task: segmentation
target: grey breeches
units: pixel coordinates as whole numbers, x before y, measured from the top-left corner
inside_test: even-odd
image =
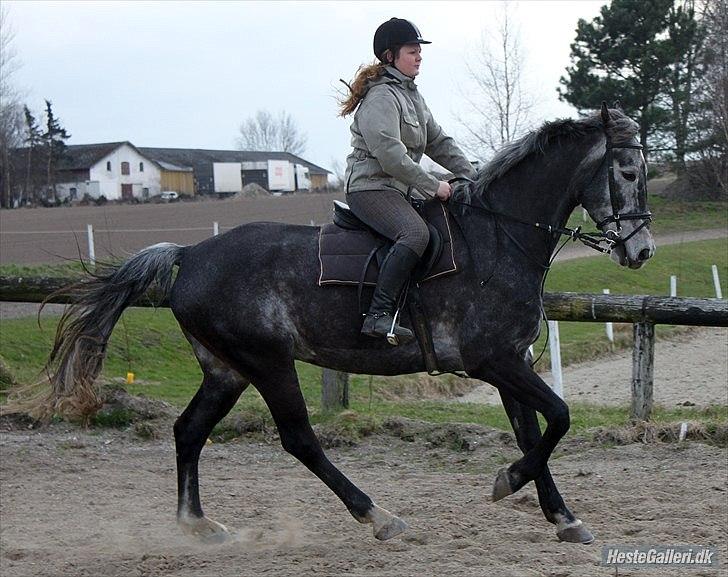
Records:
[[[424,221],[406,199],[397,191],[380,189],[348,193],[346,197],[348,205],[357,217],[380,234],[397,243],[401,243],[421,257],[429,241],[429,231]]]

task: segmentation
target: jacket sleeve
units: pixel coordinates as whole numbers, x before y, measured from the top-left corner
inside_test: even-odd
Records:
[[[408,156],[406,147],[401,140],[400,123],[400,112],[398,104],[388,94],[371,94],[362,103],[357,113],[358,119],[358,126],[371,155],[377,159],[385,173],[408,185],[413,186],[427,195],[434,196],[439,186],[439,181],[433,176],[429,174],[417,163]]]
[[[425,152],[431,159],[450,171],[456,176],[464,176],[474,180],[477,176],[475,169],[457,145],[452,137],[448,136],[440,126],[434,119],[428,107],[426,110],[427,126],[427,141]]]

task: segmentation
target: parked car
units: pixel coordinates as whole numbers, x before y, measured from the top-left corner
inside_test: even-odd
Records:
[[[179,194],[175,191],[163,191],[159,196],[162,200],[170,202],[175,201],[179,199]]]

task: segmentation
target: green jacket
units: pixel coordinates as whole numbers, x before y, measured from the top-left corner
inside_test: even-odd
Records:
[[[424,170],[418,163],[424,153],[457,176],[475,177],[474,169],[452,138],[447,135],[434,119],[412,78],[406,76],[394,67],[388,66],[384,75],[371,83],[355,114],[351,127],[353,152],[347,157],[347,168],[345,178],[346,192],[390,188],[406,194],[411,185],[427,196],[434,196],[438,187],[438,180]]]

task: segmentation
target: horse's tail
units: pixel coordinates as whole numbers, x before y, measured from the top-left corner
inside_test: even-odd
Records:
[[[58,325],[53,349],[48,360],[47,369],[51,392],[36,410],[34,416],[41,418],[47,418],[55,414],[71,417],[87,419],[102,406],[94,382],[102,367],[108,340],[123,311],[143,295],[156,282],[156,295],[161,303],[167,297],[172,285],[172,267],[179,263],[185,247],[171,243],[161,243],[145,248],[120,265],[109,267],[89,279],[62,290],[64,294],[72,295],[74,304],[65,311]]]

